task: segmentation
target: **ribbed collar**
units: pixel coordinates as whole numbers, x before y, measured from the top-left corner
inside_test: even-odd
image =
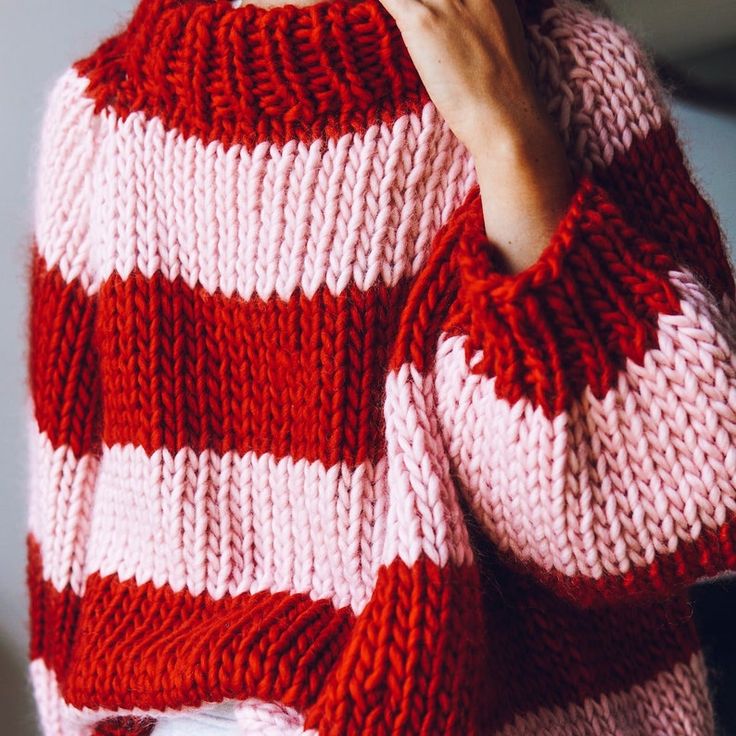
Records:
[[[419,110],[429,99],[393,18],[378,0],[327,0],[308,6],[282,5],[266,8],[251,4],[235,8],[228,0],[140,0],[126,29],[101,44],[92,54],[74,64],[79,72],[89,78],[88,94],[96,99],[98,111],[107,106],[123,117],[136,110],[162,119],[166,127],[179,129],[185,136],[195,135],[207,142],[218,139],[226,145],[240,143],[250,148],[267,139],[280,145],[295,138],[308,142],[320,136],[338,137],[350,131],[360,131],[380,120],[391,122],[404,112]]]

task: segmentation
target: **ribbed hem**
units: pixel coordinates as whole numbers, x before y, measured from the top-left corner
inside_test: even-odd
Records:
[[[355,616],[349,608],[336,609],[329,600],[313,600],[306,594],[262,591],[217,599],[150,583],[138,585],[134,579],[122,580],[116,575],[92,574],[86,578],[83,597],[68,589],[61,593],[43,578],[41,553],[36,541],[29,537],[27,574],[33,624],[30,659],[43,659],[55,672],[64,699],[71,707],[98,709],[141,708],[145,710],[196,707],[203,702],[254,697],[280,701],[301,710],[314,701],[353,628]]]

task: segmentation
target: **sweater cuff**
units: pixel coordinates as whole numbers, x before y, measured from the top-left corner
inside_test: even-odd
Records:
[[[457,330],[467,335],[466,350],[469,361],[474,354],[473,372],[497,377],[497,390],[513,401],[526,394],[554,414],[568,407],[587,385],[598,395],[604,395],[627,358],[640,362],[648,349],[656,345],[658,315],[679,312],[679,295],[668,274],[678,263],[665,245],[643,237],[628,221],[604,185],[583,174],[551,239],[533,264],[515,275],[500,272],[500,253],[484,234],[482,217],[468,220],[480,224],[462,240],[455,255],[459,276],[458,298],[442,328],[449,332]],[[479,199],[472,206],[479,210]]]
[[[553,234],[535,262],[516,274],[503,273],[498,266],[504,261],[499,249],[483,233],[469,234],[469,239],[485,240],[485,247],[490,250],[489,262],[496,270],[487,272],[483,286],[487,294],[495,303],[512,302],[532,291],[541,289],[566,276],[573,276],[588,254],[581,252],[593,248],[612,265],[617,261],[623,267],[636,268],[637,262],[652,268],[673,265],[672,257],[654,243],[647,243],[626,221],[624,215],[603,184],[593,180],[589,174],[583,174],[578,179],[575,190]],[[468,218],[470,225],[485,227],[481,216]],[[479,196],[470,205],[478,211],[481,206]],[[641,252],[634,249],[633,245],[643,245]]]

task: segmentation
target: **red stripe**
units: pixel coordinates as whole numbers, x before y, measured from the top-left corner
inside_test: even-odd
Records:
[[[76,280],[66,284],[57,267],[47,271],[44,259],[35,255],[32,280],[30,382],[40,430],[48,433],[55,447],[69,442],[77,456],[97,448],[101,437],[107,443],[135,443],[151,454],[164,446],[174,453],[185,447],[203,450],[270,453],[332,465],[342,461],[352,465],[377,458],[383,450],[383,395],[389,355],[408,288],[407,280],[389,288],[379,282],[366,292],[352,285],[336,297],[323,287],[310,299],[298,292],[286,302],[274,296],[266,302],[214,295],[199,286],[192,289],[179,278],[172,282],[158,272],[149,280],[136,271],[124,280],[114,273],[91,299]],[[100,428],[100,382],[105,423]]]
[[[487,654],[482,630],[477,567],[448,565],[440,568],[423,556],[410,567],[397,559],[388,567],[381,568],[374,594],[357,621],[351,638],[326,682],[318,700],[305,714],[305,727],[318,730],[320,736],[340,736],[366,734],[468,735],[476,733],[474,726],[476,708],[483,696],[480,676],[481,659]]]
[[[75,64],[77,71],[91,80],[88,94],[96,100],[98,110],[109,105],[123,118],[135,110],[161,119],[167,128],[178,128],[186,137],[193,135],[207,142],[217,139],[227,146],[239,143],[251,150],[265,139],[281,146],[292,138],[308,143],[323,135],[335,138],[379,122],[391,123],[401,113],[419,110],[429,99],[392,18],[378,0],[365,0],[355,9],[350,2],[324,3],[314,7],[232,8],[229,2],[202,2],[195,0],[143,0],[127,29]]]
[[[563,601],[528,578],[501,567],[488,543],[478,539],[480,567],[438,567],[423,557],[410,568],[399,560],[380,570],[374,595],[360,616],[307,596],[262,592],[217,600],[129,580],[91,575],[83,598],[60,592],[41,580],[40,551],[29,534],[29,583],[32,611],[31,658],[42,657],[56,673],[64,699],[77,708],[179,708],[227,698],[277,700],[306,714],[307,727],[318,728],[321,734],[388,733],[412,723],[411,733],[487,733],[519,714],[541,707],[562,706],[640,684],[690,657],[698,647],[685,595],[644,605],[625,604],[590,610]]]
[[[350,609],[336,610],[329,600],[314,601],[306,594],[260,592],[215,600],[205,594],[193,596],[186,590],[175,592],[168,585],[157,589],[151,582],[138,586],[133,579],[122,582],[115,576],[90,575],[83,598],[76,596],[68,589],[60,593],[47,581],[43,581],[38,543],[28,534],[28,577],[32,612],[31,659],[40,657],[55,671],[63,699],[73,707],[165,709],[200,705],[202,701],[253,697],[278,701],[299,709],[312,702],[346,642],[355,617]]]
[[[603,184],[630,223],[644,239],[662,244],[675,255],[678,262],[686,264],[703,278],[717,299],[726,294],[736,298],[736,287],[727,249],[713,209],[696,185],[672,121],[666,118],[661,128],[652,130],[643,138],[634,138],[629,149],[616,155],[610,166],[596,176]]]
[[[94,340],[95,300],[89,298],[77,278],[67,284],[57,266],[50,269],[34,243],[30,257],[28,275],[30,295],[26,326],[29,331],[27,377],[36,419],[41,430],[46,432],[55,448],[68,443],[77,457],[98,448],[100,432],[100,384]]]
[[[686,663],[700,647],[684,585],[676,592],[650,602],[623,600],[616,604],[600,603],[596,609],[584,609],[579,600],[567,601],[535,580],[524,571],[506,565],[472,518],[469,525],[473,547],[477,554],[483,593],[484,625],[487,637],[484,677],[488,685],[482,700],[481,734],[491,733],[520,714],[543,708],[563,707],[609,693],[625,691],[637,684],[642,684],[679,663]]]
[[[311,299],[298,292],[286,302],[275,296],[266,301],[210,294],[199,286],[192,289],[179,278],[171,281],[158,272],[149,280],[136,273],[124,280],[114,274],[99,290],[99,339],[104,390],[104,437],[108,444],[132,442],[152,453],[164,446],[174,453],[185,446],[203,450],[269,453],[333,465],[342,461],[352,465],[377,458],[383,450],[383,397],[389,352],[408,284],[389,287],[379,283],[365,292],[352,285],[336,297],[323,287]]]
[[[30,660],[43,657],[48,667],[54,670],[57,679],[62,679],[71,660],[72,645],[77,627],[77,620],[80,604],[80,600],[70,587],[66,586],[63,591],[57,591],[51,582],[43,579],[43,564],[41,548],[30,532],[26,536],[27,549],[25,574],[29,598],[29,616],[30,626],[28,651]]]
[[[647,348],[655,344],[654,324],[659,312],[679,312],[679,305],[666,283],[665,270],[683,263],[700,275],[719,299],[724,294],[736,295],[736,288],[726,252],[712,210],[692,181],[671,123],[666,121],[662,128],[650,131],[644,139],[634,139],[628,152],[618,153],[608,169],[596,172],[594,178],[623,213],[638,237],[649,241],[650,265],[658,265],[657,272],[649,274],[650,284],[640,283],[642,335],[633,339],[621,330],[628,325],[602,325],[601,337],[607,329],[617,352],[615,366],[623,366],[627,358],[639,360]],[[463,272],[468,280],[482,281],[484,275],[498,272],[510,287],[520,280],[503,276],[503,260],[486,238],[480,192],[476,185],[435,236],[428,262],[415,281],[404,312],[391,364],[395,368],[411,360],[422,372],[430,366],[433,346],[443,326],[455,334],[470,333],[469,314],[459,315],[461,304],[455,303],[456,312],[449,323],[445,320],[449,306],[455,299],[458,271]],[[536,289],[559,310],[561,306],[567,311],[558,318],[562,328],[578,324],[570,304],[564,304],[564,292]],[[590,376],[603,393],[615,384],[616,371],[603,372],[598,364]],[[501,381],[498,388],[514,399],[523,385],[517,380]],[[604,297],[600,283],[595,283],[595,291],[584,304],[587,312]],[[565,262],[565,270],[575,275],[577,266],[584,271],[588,263],[577,263],[574,255]],[[517,363],[524,363],[513,353],[514,343],[503,346]],[[662,248],[651,244],[664,244],[671,254],[663,258]],[[558,229],[575,221],[577,210]],[[650,179],[652,169],[667,175]],[[575,227],[573,234],[580,239],[584,235]],[[577,363],[571,359],[567,365],[571,370]],[[528,271],[541,271],[538,263]],[[486,293],[484,304],[492,306]]]
[[[419,371],[424,372],[431,368],[435,350],[442,330],[442,323],[457,296],[458,276],[453,254],[463,244],[468,248],[470,242],[487,241],[484,230],[479,185],[475,184],[434,236],[426,264],[417,275],[413,282],[402,311],[397,337],[391,353],[390,368],[397,372],[404,363],[412,363]]]

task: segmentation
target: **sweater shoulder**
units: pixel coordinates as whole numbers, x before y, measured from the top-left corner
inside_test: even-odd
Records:
[[[642,38],[621,22],[585,5],[578,0],[555,0],[527,25],[528,49],[539,92],[565,143],[575,173],[604,172],[617,157],[625,156],[633,145],[671,121],[671,92],[658,76],[654,56]]]
[[[90,251],[93,247],[93,240],[90,236],[92,182],[95,164],[99,152],[100,118],[95,111],[95,102],[87,95],[88,79],[70,65],[57,74],[47,90],[34,160],[34,186],[33,219],[34,240],[39,255],[44,258],[47,268],[58,266],[65,281],[70,282],[79,277],[87,288],[92,280],[89,264]]]

